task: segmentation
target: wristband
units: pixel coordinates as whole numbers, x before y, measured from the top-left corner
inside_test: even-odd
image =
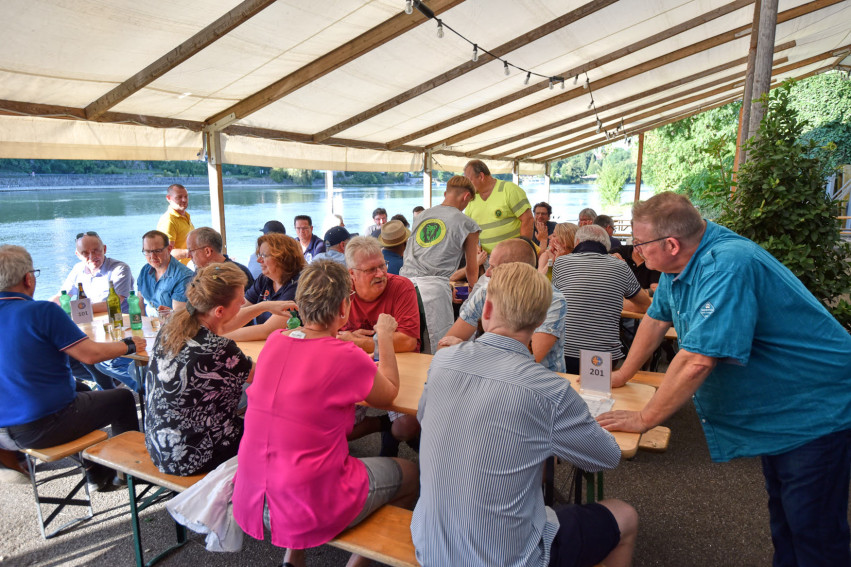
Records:
[[[127,345],[127,350],[125,354],[126,355],[132,354],[136,353],[136,346],[134,342],[132,337],[126,337],[121,340]]]

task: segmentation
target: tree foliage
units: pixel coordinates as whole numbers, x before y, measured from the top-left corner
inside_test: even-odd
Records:
[[[744,144],[749,159],[739,168],[736,192],[722,203],[723,214],[718,219],[721,224],[761,245],[791,270],[804,284],[851,331],[851,305],[839,298],[851,292],[851,268],[847,260],[851,253],[851,247],[840,240],[836,203],[830,200],[825,191],[826,154],[817,151],[814,140],[803,140],[803,134],[809,123],[800,119],[792,106],[792,82],[788,81],[760,99],[767,107],[756,136]]]

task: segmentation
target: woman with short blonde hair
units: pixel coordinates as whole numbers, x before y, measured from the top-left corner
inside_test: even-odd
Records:
[[[242,421],[236,414],[244,383],[251,381],[253,363],[232,340],[220,336],[227,323],[237,315],[244,301],[244,286],[248,278],[234,263],[213,263],[199,269],[186,290],[187,301],[184,306],[176,310],[162,327],[155,341],[144,383],[146,446],[155,465],[164,473],[185,476],[208,472],[226,460],[236,455],[243,429]]]

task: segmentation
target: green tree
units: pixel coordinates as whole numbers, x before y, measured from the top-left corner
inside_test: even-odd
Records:
[[[603,160],[603,162],[596,182],[600,193],[602,202],[604,207],[608,207],[620,204],[620,196],[629,175],[628,171],[623,162],[619,162],[615,160]]]
[[[799,119],[791,104],[792,81],[788,81],[760,99],[767,107],[756,137],[746,142],[747,162],[740,167],[737,178],[737,190],[722,206],[721,224],[761,245],[791,270],[804,284],[837,318],[845,327],[851,330],[851,304],[841,298],[851,292],[851,268],[847,260],[851,253],[851,246],[840,241],[838,221],[835,217],[837,204],[829,199],[824,188],[826,155],[815,151],[815,142],[801,140],[808,123]]]

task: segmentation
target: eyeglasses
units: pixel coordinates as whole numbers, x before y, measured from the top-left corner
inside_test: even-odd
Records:
[[[671,238],[671,236],[666,236],[664,237],[663,237],[644,242],[640,242],[633,240],[633,246],[636,250],[637,249],[642,246],[652,243],[664,240],[668,239],[666,238]]]
[[[259,253],[257,255],[257,259],[259,260],[261,259],[265,261],[266,258],[269,258],[274,256],[271,254],[265,253],[267,254]]]
[[[187,253],[190,254],[194,253],[195,251],[202,250],[208,247],[204,246],[203,246],[193,249],[187,249]]]
[[[142,251],[143,255],[147,256],[158,255],[162,253],[166,250],[167,247],[163,247],[158,249],[148,250],[143,249]]]
[[[389,267],[389,263],[385,262],[381,264],[371,268],[362,269],[360,268],[352,268],[355,270],[360,271],[366,273],[378,273],[387,272]]]
[[[40,274],[40,269],[32,269],[34,270],[30,270],[27,272],[33,274],[34,279],[35,278],[38,278]]]
[[[93,231],[88,231],[86,232],[82,232],[77,234],[75,240],[79,240],[81,238],[85,236],[91,236],[100,238],[97,232]]]

